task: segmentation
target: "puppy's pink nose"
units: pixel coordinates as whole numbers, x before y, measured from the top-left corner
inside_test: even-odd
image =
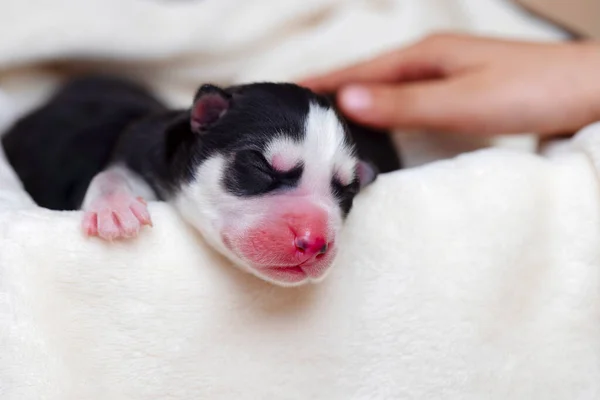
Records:
[[[327,242],[322,236],[318,235],[313,235],[309,233],[300,237],[296,237],[294,243],[296,248],[298,252],[302,254],[310,257],[317,256],[322,256],[327,252],[329,247]]]

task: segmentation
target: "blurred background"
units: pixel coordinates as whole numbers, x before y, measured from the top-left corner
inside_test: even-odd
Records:
[[[196,88],[203,83],[229,84],[261,80],[291,81],[368,58],[390,49],[406,45],[437,31],[467,32],[482,35],[544,41],[573,39],[581,35],[599,35],[593,15],[600,17],[600,2],[579,0],[200,0],[17,0],[3,0],[0,11],[0,124],[5,125],[43,100],[61,79],[70,74],[86,71],[103,71],[131,77],[150,85],[164,100],[177,107],[187,107]],[[430,135],[424,132],[417,135],[400,132],[396,135],[408,164],[416,165],[492,144],[532,149],[532,142],[525,137],[488,139]]]

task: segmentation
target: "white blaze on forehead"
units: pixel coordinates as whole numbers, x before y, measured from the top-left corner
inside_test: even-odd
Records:
[[[289,169],[301,162],[305,165],[302,180],[302,186],[315,189],[325,188],[329,189],[331,180],[334,175],[344,184],[349,184],[353,178],[357,161],[349,147],[345,142],[344,128],[333,110],[322,107],[311,103],[305,123],[305,134],[301,142],[296,142],[292,139],[283,135],[273,140],[267,148],[265,155],[275,168]]]
[[[265,152],[265,157],[277,171],[287,171],[293,168],[303,160],[303,151],[302,146],[297,143],[292,139],[283,135],[270,142]]]

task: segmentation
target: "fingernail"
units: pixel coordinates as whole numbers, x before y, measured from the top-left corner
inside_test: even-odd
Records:
[[[340,94],[340,100],[346,108],[356,111],[362,111],[366,110],[370,108],[372,104],[372,98],[370,92],[366,89],[360,86],[350,86],[342,91]]]

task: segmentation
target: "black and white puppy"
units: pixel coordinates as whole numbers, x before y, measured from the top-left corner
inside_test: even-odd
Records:
[[[145,201],[160,200],[171,203],[184,219],[201,233],[205,240],[237,265],[263,279],[279,285],[289,286],[318,281],[324,277],[336,255],[336,240],[356,194],[376,178],[377,173],[400,169],[400,161],[388,135],[343,121],[328,98],[293,84],[281,83],[258,83],[222,88],[211,85],[201,86],[189,110],[169,110],[144,88],[134,83],[111,77],[89,76],[74,79],[63,85],[49,101],[20,120],[7,132],[2,141],[7,157],[30,195],[40,206],[57,210],[84,210],[83,231],[87,235],[109,240],[135,237],[143,226],[152,224]]]

